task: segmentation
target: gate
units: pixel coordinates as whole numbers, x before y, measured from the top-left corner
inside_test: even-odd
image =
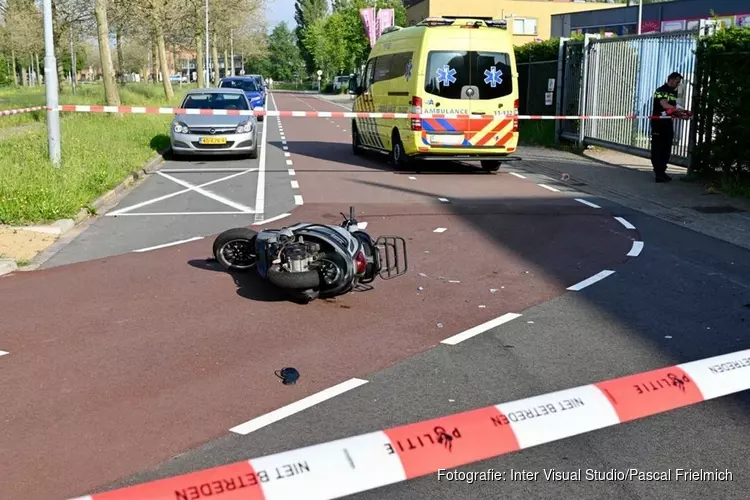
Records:
[[[698,30],[605,38],[588,34],[584,41],[561,40],[560,61],[562,78],[560,106],[557,113],[565,115],[616,116],[637,115],[638,119],[620,119],[564,120],[558,128],[558,136],[585,144],[599,145],[639,156],[650,157],[650,124],[646,117],[652,114],[652,98],[654,90],[666,82],[667,76],[675,70],[684,76],[683,84],[678,91],[678,104],[691,109],[695,77],[697,37],[704,27]],[[676,121],[672,163],[689,167],[691,139],[691,122]]]

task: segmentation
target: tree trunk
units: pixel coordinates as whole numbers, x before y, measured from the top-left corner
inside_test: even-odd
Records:
[[[214,84],[217,88],[220,83],[220,75],[219,71],[220,69],[219,64],[219,60],[217,44],[217,37],[214,31],[212,42],[213,47],[212,48],[213,63],[214,69]]]
[[[127,81],[122,77],[124,76],[123,69],[123,61],[122,38],[122,31],[120,26],[118,25],[116,29],[116,35],[115,39],[116,43],[117,63],[116,68],[118,77],[122,82]]]
[[[17,69],[17,61],[15,53],[15,52],[14,48],[11,52],[12,52],[12,74],[13,84],[16,88],[18,86]]]
[[[57,0],[53,0],[51,3],[53,26],[53,49],[56,57],[57,65],[58,91],[61,94],[63,90],[63,85],[65,80],[64,71],[62,60],[62,53],[61,45],[63,28],[58,21],[57,10]]]
[[[160,66],[162,68],[162,79],[166,98],[170,101],[174,98],[174,94],[169,76],[168,66],[164,35],[162,27],[158,25],[157,30],[157,40]]]
[[[43,84],[43,76],[40,71],[40,67],[39,54],[35,52],[33,58],[34,56],[35,69],[37,86]]]
[[[109,30],[107,14],[107,0],[95,0],[95,14],[97,25],[99,49],[102,69],[102,73],[105,92],[105,99],[106,105],[113,106],[120,106],[120,100],[116,84],[115,76],[109,43]],[[72,74],[75,74],[75,68],[72,68]]]
[[[159,82],[159,72],[160,68],[158,54],[157,45],[155,41],[153,41],[151,51],[152,49],[151,61],[152,59],[152,79],[155,84]]]
[[[23,59],[21,63],[21,85],[22,87],[26,87],[28,86],[27,77],[28,76],[27,71],[27,67],[25,63],[25,58]]]
[[[224,76],[226,77],[233,76],[230,72],[229,62],[229,58],[227,49],[225,47],[224,52]]]
[[[198,34],[196,38],[196,46],[197,50],[196,63],[196,74],[197,72],[196,84],[197,88],[201,88],[204,84],[205,80],[203,76],[204,64],[204,57],[203,38],[201,34]],[[203,52],[203,56],[201,55]]]

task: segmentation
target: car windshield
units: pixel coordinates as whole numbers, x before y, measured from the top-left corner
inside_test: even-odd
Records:
[[[188,95],[185,100],[182,107],[189,109],[206,109],[229,110],[248,110],[248,104],[244,94],[228,93],[213,93],[197,93]]]
[[[234,88],[241,89],[247,92],[257,92],[258,88],[255,81],[250,79],[244,80],[223,80],[220,86],[222,88]]]

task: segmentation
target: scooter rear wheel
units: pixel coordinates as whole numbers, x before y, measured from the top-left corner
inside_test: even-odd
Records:
[[[257,232],[245,227],[241,228],[233,228],[225,231],[216,238],[213,244],[213,253],[214,257],[225,269],[233,271],[246,271],[254,268],[257,262],[257,255],[255,249],[255,244],[257,236]]]

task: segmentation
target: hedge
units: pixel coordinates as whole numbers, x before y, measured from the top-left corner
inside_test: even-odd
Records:
[[[693,152],[693,169],[698,173],[721,173],[735,177],[750,174],[750,115],[745,108],[750,100],[750,88],[747,84],[747,78],[750,73],[750,28],[731,27],[717,31],[714,35],[699,39],[697,46],[696,90],[693,107],[696,130],[696,142]]]

